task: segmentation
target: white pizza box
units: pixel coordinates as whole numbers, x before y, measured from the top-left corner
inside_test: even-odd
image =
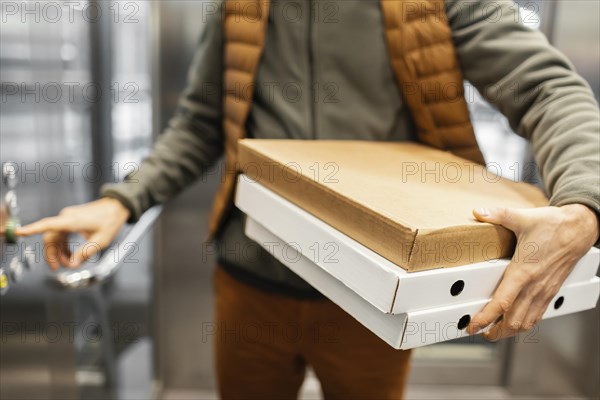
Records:
[[[396,314],[462,303],[490,298],[499,282],[508,263],[509,259],[495,259],[462,266],[413,272],[408,272],[280,196],[244,175],[239,176],[235,201],[237,207],[280,239],[280,248],[275,250],[283,253],[282,258],[289,252],[298,252],[341,282],[382,312]],[[588,281],[596,275],[600,261],[600,251],[593,247],[579,262],[564,284]],[[531,261],[535,260],[535,254],[526,252],[522,256]]]
[[[246,220],[246,235],[265,247],[272,255],[352,316],[362,324],[395,349],[408,349],[459,338],[468,335],[465,329],[460,329],[468,324],[472,316],[483,308],[489,299],[466,302],[422,310],[396,314],[385,313],[367,301],[360,295],[304,256],[299,253],[294,254],[294,248],[288,248],[285,252],[277,251],[278,243],[282,249],[284,242],[252,218]],[[551,318],[595,308],[600,292],[600,278],[594,277],[586,281],[564,284],[544,314],[543,319]]]

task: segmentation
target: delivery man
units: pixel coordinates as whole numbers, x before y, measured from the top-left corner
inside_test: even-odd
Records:
[[[149,206],[165,202],[193,183],[225,153],[225,169],[211,220],[211,231],[221,251],[215,277],[217,318],[216,364],[220,394],[225,398],[295,398],[309,363],[319,378],[326,398],[396,399],[402,397],[409,365],[409,352],[393,350],[266,252],[249,259],[230,251],[252,243],[243,233],[243,214],[232,205],[237,151],[238,138],[345,139],[392,141],[416,140],[482,163],[472,130],[463,92],[463,78],[469,81],[507,117],[513,129],[531,142],[552,206],[533,209],[487,209],[485,204],[473,213],[478,220],[502,225],[515,232],[518,242],[538,245],[536,263],[514,258],[492,300],[472,321],[469,332],[494,324],[486,337],[497,340],[534,326],[577,261],[599,238],[600,111],[591,90],[562,54],[550,46],[542,34],[521,24],[518,7],[510,1],[406,0],[358,1],[225,0],[205,9],[202,34],[186,88],[177,112],[138,171],[120,184],[105,187],[100,200],[63,210],[58,216],[39,221],[19,230],[20,235],[43,233],[45,242],[60,245],[49,247],[47,259],[54,270],[61,265],[77,268],[98,246],[83,246],[70,255],[64,244],[72,231],[84,234],[89,242],[107,247],[125,221],[135,221]],[[269,327],[258,338],[230,334],[246,324]],[[285,329],[294,326],[302,340],[291,340]]]

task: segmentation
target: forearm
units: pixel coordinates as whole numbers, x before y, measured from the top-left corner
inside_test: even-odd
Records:
[[[447,1],[448,14],[458,54],[466,78],[493,104],[507,117],[513,129],[531,142],[532,148],[552,205],[579,203],[586,205],[598,213],[600,209],[600,121],[598,106],[588,85],[574,70],[564,55],[549,45],[543,35],[524,26],[519,22],[518,7],[511,2],[471,2]]]
[[[591,94],[584,93],[573,90],[557,88],[551,94],[542,99],[533,106],[522,119],[519,129],[528,134],[536,161],[550,196],[550,204],[557,206],[576,203],[584,204],[600,214],[600,123],[598,109]]]
[[[136,221],[144,211],[156,204],[165,203],[211,168],[222,153],[222,135],[219,129],[203,128],[203,135],[199,137],[191,131],[190,122],[180,121],[184,117],[178,116],[173,119],[170,126],[158,139],[151,153],[133,173],[127,176],[123,183],[102,186],[101,196],[116,198],[124,204],[130,212],[130,222]]]

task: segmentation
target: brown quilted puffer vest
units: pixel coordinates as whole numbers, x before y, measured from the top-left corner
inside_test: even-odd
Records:
[[[463,76],[456,55],[442,0],[381,0],[381,4],[390,59],[400,90],[413,118],[417,131],[418,141],[440,149],[446,150],[473,161],[483,164],[483,158],[476,141],[463,91]],[[269,0],[226,0],[224,19],[224,112],[223,125],[225,137],[225,176],[215,198],[210,223],[210,236],[214,237],[232,204],[236,181],[237,151],[237,140],[246,137],[245,125],[252,103],[255,76],[264,47],[269,8]]]

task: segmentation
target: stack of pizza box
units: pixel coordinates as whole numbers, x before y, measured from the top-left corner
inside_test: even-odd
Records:
[[[531,185],[509,181],[480,165],[439,150],[412,143],[332,141],[242,140],[239,144],[240,173],[234,202],[247,216],[245,231],[247,235],[266,249],[281,262],[317,289],[394,348],[408,349],[467,336],[465,328],[473,316],[489,302],[511,258],[524,264],[542,262],[537,243],[517,243],[514,234],[502,226],[476,221],[471,213],[474,208],[510,207],[523,208],[544,206],[548,202],[542,191]],[[600,252],[593,247],[577,264],[546,310],[544,319],[595,308],[600,292],[600,280],[596,275],[600,261]]]

